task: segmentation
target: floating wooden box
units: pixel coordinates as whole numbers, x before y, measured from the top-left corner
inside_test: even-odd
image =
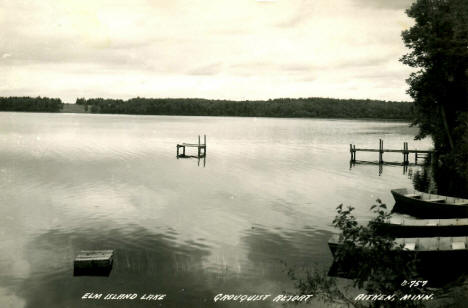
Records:
[[[114,250],[84,250],[80,251],[74,261],[74,275],[108,275],[112,269],[113,259]]]

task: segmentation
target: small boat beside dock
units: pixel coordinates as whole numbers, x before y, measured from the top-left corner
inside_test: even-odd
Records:
[[[402,237],[414,237],[457,236],[468,236],[468,218],[435,219],[418,219],[410,217],[406,217],[401,215],[393,215],[387,222],[377,224],[377,233],[397,238]]]
[[[405,188],[393,189],[391,192],[396,202],[392,212],[394,212],[411,215],[418,218],[438,219],[453,218],[468,218],[468,199],[457,198],[414,191],[412,192]]]

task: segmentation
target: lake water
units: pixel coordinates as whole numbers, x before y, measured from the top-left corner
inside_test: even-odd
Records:
[[[429,140],[413,141],[416,130],[406,123],[352,120],[142,116],[116,115],[13,113],[0,113],[0,307],[203,307],[283,307],[270,301],[253,303],[213,302],[215,294],[273,294],[294,293],[294,287],[286,272],[288,268],[315,267],[326,270],[333,261],[326,242],[334,230],[330,224],[340,203],[356,207],[355,214],[362,222],[369,218],[369,208],[378,197],[393,207],[390,188],[411,187],[411,181],[401,166],[384,166],[381,176],[377,165],[349,166],[349,143],[364,147],[378,147],[378,139],[382,138],[387,148],[402,148],[403,141],[408,141],[410,148],[427,149],[431,147]],[[87,249],[115,249],[114,267],[109,277],[73,276],[73,259],[79,251]],[[207,134],[207,160],[176,159],[176,143],[196,141],[199,134]],[[163,302],[132,300],[85,300],[80,298],[87,292],[106,293],[168,294]],[[377,160],[377,153],[358,154],[358,159]],[[384,159],[402,161],[402,154],[384,154]]]

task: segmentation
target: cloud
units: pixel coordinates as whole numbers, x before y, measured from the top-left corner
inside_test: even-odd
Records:
[[[214,75],[220,72],[222,68],[222,63],[213,63],[206,65],[197,67],[188,71],[188,74],[191,75]]]
[[[411,5],[415,0],[352,0],[355,1],[357,5],[365,7],[368,7],[381,9],[402,10],[409,8]]]
[[[409,20],[397,6],[386,1],[344,0],[339,2],[322,0],[296,0],[261,3],[249,0],[232,2],[227,0],[185,1],[158,1],[136,0],[132,2],[117,0],[73,0],[58,3],[48,0],[23,2],[0,0],[0,4],[10,13],[0,13],[0,25],[2,29],[0,61],[0,95],[22,95],[26,93],[35,93],[45,96],[67,96],[68,101],[77,96],[113,96],[117,95],[136,96],[200,96],[211,98],[257,98],[311,96],[347,96],[349,92],[339,92],[335,83],[350,77],[358,70],[365,70],[368,75],[379,74],[389,63],[398,59],[405,51],[400,35],[401,31],[408,27]],[[376,90],[368,93],[373,97],[392,94],[385,99],[399,99],[407,97],[403,89],[391,92],[382,88],[380,93]],[[403,66],[397,63],[394,78],[399,78],[407,72]],[[373,80],[359,78],[355,81],[365,87]],[[47,75],[47,83],[42,82]]]

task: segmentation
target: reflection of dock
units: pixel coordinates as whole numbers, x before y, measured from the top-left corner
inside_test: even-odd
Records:
[[[403,174],[409,173],[407,174],[411,175],[412,174],[411,167],[410,169],[407,167],[416,166],[421,166],[421,164],[417,164],[413,163],[404,164],[397,162],[383,162],[379,163],[378,161],[361,161],[357,160],[355,161],[350,161],[350,169],[351,169],[357,165],[374,165],[379,167],[379,174],[380,176],[383,172],[383,167],[386,166],[402,166],[403,170]]]
[[[200,136],[199,134],[198,139],[198,144],[185,143],[179,144],[176,145],[177,151],[177,158],[188,158],[192,157],[197,158],[204,158],[206,155],[206,135],[204,135],[204,142],[202,145]],[[197,154],[196,156],[192,155],[187,155],[186,152],[186,148],[197,148]]]
[[[377,164],[383,164],[384,162],[383,157],[383,153],[399,153],[403,154],[403,163],[393,163],[385,162],[386,164],[390,164],[409,165],[409,155],[414,153],[415,161],[414,159],[415,164],[418,164],[418,159],[423,158],[425,159],[430,158],[434,151],[428,150],[416,150],[418,149],[410,150],[408,148],[408,143],[406,142],[403,143],[403,149],[384,149],[383,144],[383,140],[379,139],[379,149],[361,148],[356,148],[356,145],[350,144],[351,163],[357,163],[356,156],[357,152],[379,152],[378,160]]]

